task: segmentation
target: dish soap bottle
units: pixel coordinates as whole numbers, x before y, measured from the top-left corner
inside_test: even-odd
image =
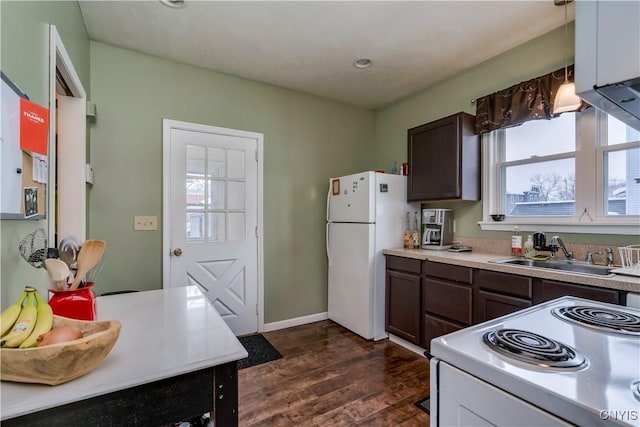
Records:
[[[535,251],[532,239],[532,235],[528,235],[527,238],[526,242],[524,244],[524,257],[530,259],[535,255],[534,253]]]
[[[511,238],[511,252],[512,256],[518,257],[522,256],[522,238],[520,230],[518,226],[515,226]]]
[[[413,242],[412,235],[410,227],[410,213],[408,212],[406,213],[405,226],[405,231],[403,236],[404,248],[407,249],[412,249],[413,247]]]

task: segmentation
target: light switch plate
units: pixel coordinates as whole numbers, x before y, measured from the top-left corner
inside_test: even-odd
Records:
[[[150,231],[157,230],[157,216],[134,216],[134,231]]]

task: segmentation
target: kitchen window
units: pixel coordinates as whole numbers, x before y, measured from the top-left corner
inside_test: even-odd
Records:
[[[519,126],[495,130],[483,136],[483,189],[485,197],[483,203],[483,219],[480,223],[483,230],[509,230],[516,224],[525,230],[569,231],[579,233],[638,234],[638,222],[640,218],[640,132],[604,113],[589,108],[581,112],[565,113],[550,120],[531,120]],[[490,214],[503,213],[507,216],[505,222],[492,222]]]

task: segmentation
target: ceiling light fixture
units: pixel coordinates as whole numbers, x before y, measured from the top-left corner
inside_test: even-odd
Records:
[[[581,99],[575,94],[575,83],[570,83],[568,80],[568,56],[567,29],[568,25],[567,10],[567,4],[574,0],[554,0],[554,4],[557,6],[564,5],[565,21],[564,27],[565,61],[565,81],[559,88],[555,98],[554,105],[553,114],[557,114],[565,112],[575,111],[581,106]]]
[[[175,9],[180,9],[185,7],[185,5],[184,0],[159,0],[162,4],[168,7]]]
[[[369,68],[373,65],[373,61],[371,59],[367,58],[358,58],[353,62],[353,66],[358,69],[364,69]]]

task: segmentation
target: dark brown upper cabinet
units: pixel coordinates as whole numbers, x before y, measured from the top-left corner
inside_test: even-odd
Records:
[[[475,116],[462,112],[408,130],[408,159],[409,167],[407,197],[408,201],[463,200],[476,201],[480,200],[480,187],[481,183],[480,166],[480,138],[474,134]]]

